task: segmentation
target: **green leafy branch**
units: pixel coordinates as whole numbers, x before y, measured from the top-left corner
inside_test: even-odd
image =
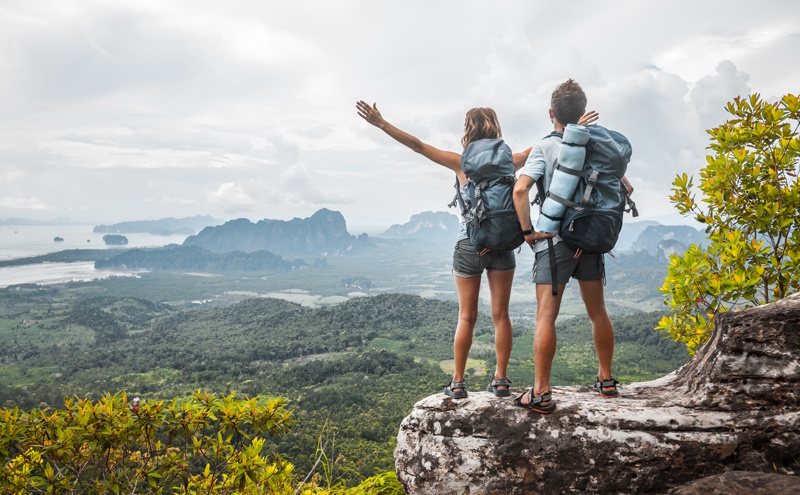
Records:
[[[790,93],[776,103],[768,103],[756,93],[748,98],[737,97],[726,106],[733,118],[707,133],[712,137],[706,166],[701,169],[698,188],[702,199],[698,202],[692,177],[682,174],[675,178],[670,199],[680,213],[705,224],[710,245],[705,249],[693,244],[682,256],[671,255],[668,274],[661,289],[672,314],[664,317],[656,328],[676,340],[685,342],[691,353],[708,340],[717,314],[737,308],[763,304],[786,297],[800,289],[800,188],[798,184],[798,160],[800,156],[800,99]]]

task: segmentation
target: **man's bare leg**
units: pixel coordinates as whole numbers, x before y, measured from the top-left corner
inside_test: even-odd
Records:
[[[536,284],[537,296],[537,311],[533,347],[535,371],[534,396],[540,396],[549,391],[550,375],[557,342],[555,327],[555,323],[560,307],[561,301],[566,284],[558,284],[558,295],[552,296],[552,284]],[[527,405],[530,401],[531,397],[523,397],[520,402]],[[550,402],[542,402],[541,406],[547,406]]]
[[[579,280],[580,293],[592,324],[592,330],[594,343],[599,362],[598,380],[606,380],[612,378],[612,364],[614,349],[614,334],[613,325],[607,313],[604,300],[603,280]],[[603,391],[612,391],[615,387],[604,387]]]

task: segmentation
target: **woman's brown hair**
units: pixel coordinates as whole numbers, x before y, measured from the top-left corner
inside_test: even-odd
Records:
[[[502,137],[502,133],[496,113],[490,108],[473,108],[468,111],[466,115],[465,126],[465,133],[461,141],[463,147],[474,141],[485,139],[498,138]]]

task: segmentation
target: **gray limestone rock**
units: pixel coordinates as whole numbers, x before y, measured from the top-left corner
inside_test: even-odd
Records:
[[[732,471],[723,474],[707,477],[669,491],[667,495],[800,495],[800,477],[770,473],[743,471]]]
[[[800,294],[774,304],[720,315],[712,338],[684,367],[656,381],[621,386],[621,398],[605,399],[588,387],[552,387],[558,409],[546,417],[514,406],[511,398],[500,399],[487,392],[471,392],[467,399],[457,400],[440,394],[420,400],[401,424],[395,456],[397,475],[408,494],[456,494],[663,493],[697,479],[733,471],[752,471],[795,476],[800,475]]]

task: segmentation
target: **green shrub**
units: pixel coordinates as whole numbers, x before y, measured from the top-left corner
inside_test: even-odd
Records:
[[[220,397],[199,391],[185,401],[139,403],[138,399],[129,402],[125,393],[105,396],[96,402],[86,399],[65,399],[65,408],[60,410],[40,409],[23,412],[17,408],[0,410],[0,492],[12,494],[37,493],[113,493],[240,494],[397,495],[404,493],[394,473],[385,473],[368,479],[352,488],[298,484],[293,474],[293,465],[276,455],[269,458],[262,453],[266,436],[285,434],[294,420],[283,399],[236,398],[236,393]]]

